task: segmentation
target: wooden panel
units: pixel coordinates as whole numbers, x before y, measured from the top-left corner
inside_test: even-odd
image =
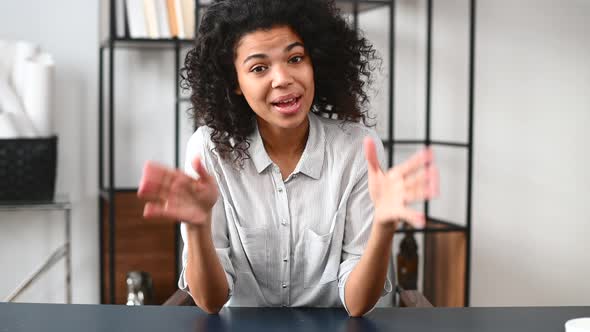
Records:
[[[430,308],[434,306],[419,292],[415,290],[405,290],[400,292],[400,307],[424,308]]]
[[[466,243],[465,232],[454,232],[426,233],[424,240],[425,244],[424,261],[424,295],[435,307],[461,307],[465,305],[464,299],[465,293],[465,273]],[[429,222],[427,227],[437,228],[444,227],[439,224]]]
[[[142,218],[143,202],[137,198],[135,192],[115,193],[115,304],[125,304],[127,298],[126,273],[133,270],[149,272],[153,281],[154,299],[153,304],[162,304],[177,290],[175,245],[175,224],[165,220],[148,220]],[[103,295],[107,304],[110,300],[109,265],[109,230],[108,219],[109,207],[108,202],[103,201],[104,217],[102,225],[104,248],[101,257],[104,267],[105,286],[103,290]]]

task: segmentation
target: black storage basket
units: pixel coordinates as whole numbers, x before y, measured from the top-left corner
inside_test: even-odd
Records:
[[[35,201],[50,201],[54,199],[57,155],[57,135],[45,138],[32,138],[0,139],[0,204],[8,204],[16,202]]]

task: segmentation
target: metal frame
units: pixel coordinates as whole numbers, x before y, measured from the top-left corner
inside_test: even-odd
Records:
[[[450,232],[464,232],[466,239],[466,243],[465,294],[464,300],[465,306],[469,306],[470,300],[470,277],[472,205],[473,144],[473,125],[475,70],[475,34],[476,12],[476,0],[469,0],[469,50],[468,97],[468,138],[466,143],[432,140],[431,134],[432,54],[432,0],[427,0],[426,13],[426,36],[425,91],[426,108],[425,125],[425,140],[396,140],[394,130],[395,108],[394,102],[395,98],[395,14],[396,0],[392,0],[387,4],[390,8],[389,46],[389,68],[390,72],[389,79],[389,106],[388,139],[383,140],[383,144],[388,148],[388,159],[390,168],[394,163],[394,154],[396,145],[410,145],[443,146],[467,149],[467,156],[466,225],[462,226],[454,223],[431,217],[429,213],[429,201],[424,202],[424,214],[429,222],[445,226],[445,228],[403,229],[397,231],[397,233],[427,233]],[[353,27],[358,30],[358,13],[359,3],[366,2],[361,0],[353,0]],[[395,258],[392,256],[392,263]]]
[[[101,303],[115,303],[115,268],[114,259],[116,251],[115,243],[115,194],[121,192],[137,191],[135,188],[117,188],[115,182],[115,87],[114,70],[115,66],[114,51],[118,48],[166,48],[173,47],[175,57],[173,73],[176,83],[175,90],[175,100],[174,111],[175,115],[174,128],[174,165],[179,168],[180,126],[180,103],[187,100],[180,97],[179,81],[180,61],[180,53],[181,47],[191,45],[195,40],[173,38],[169,39],[133,39],[128,36],[120,37],[116,36],[116,25],[115,0],[110,0],[110,6],[109,35],[107,40],[101,42],[99,49],[99,119],[98,148],[99,174],[98,178],[99,184],[99,195],[98,199],[99,211],[100,289]],[[105,298],[104,290],[106,283],[104,273],[105,269],[103,256],[104,248],[104,236],[102,227],[104,216],[103,204],[108,203],[109,244],[108,242],[109,270],[108,278],[110,287],[108,299]],[[108,112],[107,140],[108,148],[108,186],[105,186],[105,176],[104,172],[105,154],[104,148],[105,140],[105,105],[104,101],[105,67],[105,50],[107,54],[108,73],[106,82],[108,90],[108,104],[106,112]],[[175,277],[179,276],[179,263],[180,257],[179,253],[180,225],[175,229],[175,256],[176,266]],[[199,11],[200,7],[197,2],[195,8],[195,20],[199,21]]]
[[[119,48],[173,48],[175,56],[174,67],[174,76],[177,83],[175,87],[176,98],[174,107],[175,113],[175,166],[179,166],[179,149],[180,103],[189,100],[181,97],[179,86],[180,54],[181,47],[191,45],[195,40],[179,39],[137,39],[115,36],[116,26],[115,0],[110,0],[110,36],[99,46],[99,185],[100,193],[99,197],[100,247],[100,273],[101,303],[106,303],[103,292],[105,285],[104,274],[102,221],[104,216],[102,205],[105,201],[109,206],[109,270],[110,290],[109,303],[114,303],[115,291],[114,283],[115,279],[114,263],[115,251],[115,204],[114,195],[118,192],[135,191],[135,188],[115,188],[114,152],[115,147],[114,126],[115,121],[114,110],[114,49]],[[426,71],[426,89],[425,93],[426,103],[426,116],[425,120],[426,136],[424,140],[396,140],[394,128],[395,118],[395,26],[396,0],[336,0],[336,2],[352,7],[353,27],[358,30],[358,15],[362,11],[389,6],[389,71],[389,104],[388,139],[383,139],[383,144],[388,150],[388,162],[391,167],[394,163],[394,153],[396,145],[417,145],[454,147],[467,149],[467,194],[466,225],[464,226],[434,218],[429,215],[429,203],[425,202],[424,211],[429,222],[444,226],[444,228],[406,229],[399,230],[398,233],[464,232],[466,236],[465,306],[469,306],[470,284],[472,178],[473,156],[473,126],[475,51],[475,28],[476,0],[470,0],[469,29],[469,79],[468,110],[469,114],[468,125],[468,139],[467,143],[431,140],[431,117],[432,9],[432,0],[427,0]],[[108,76],[107,80],[109,93],[108,104],[108,161],[109,179],[107,188],[104,184],[104,67],[104,51],[108,51]],[[176,228],[176,277],[178,277],[180,228]],[[200,11],[207,6],[196,1],[195,12],[196,30],[200,21]]]
[[[0,212],[27,211],[64,211],[65,240],[63,244],[52,252],[42,263],[10,293],[3,301],[8,302],[12,302],[54,265],[63,258],[65,259],[65,303],[72,303],[71,268],[71,204],[66,196],[60,195],[56,195],[56,200],[48,202],[26,202],[7,205],[0,205]]]

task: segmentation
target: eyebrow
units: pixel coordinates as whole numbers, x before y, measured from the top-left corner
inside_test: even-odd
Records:
[[[244,59],[243,64],[244,64],[248,61],[255,58],[258,59],[265,59],[269,57],[265,54],[259,53],[255,54],[253,54],[248,56]],[[285,48],[284,52],[288,52],[292,50],[294,48],[298,46],[300,46],[304,48],[304,45],[300,42],[295,42],[290,44]]]

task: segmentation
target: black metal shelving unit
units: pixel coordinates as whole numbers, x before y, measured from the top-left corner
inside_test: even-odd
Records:
[[[104,295],[105,282],[105,264],[102,256],[104,251],[104,237],[102,226],[100,229],[99,243],[100,261],[100,283],[101,303],[115,303],[115,267],[114,258],[116,254],[115,235],[115,194],[136,192],[138,188],[131,188],[117,187],[114,182],[115,176],[115,81],[114,77],[115,61],[114,53],[116,49],[154,49],[173,50],[175,60],[170,72],[174,77],[175,85],[174,118],[174,167],[180,167],[180,104],[189,100],[181,96],[179,83],[180,61],[180,53],[182,48],[190,47],[194,43],[193,39],[168,38],[166,39],[134,38],[116,35],[116,0],[109,0],[109,15],[108,22],[109,32],[107,38],[101,41],[99,47],[99,131],[98,146],[99,154],[98,158],[99,166],[99,222],[101,226],[104,219],[102,204],[107,203],[109,207],[108,223],[109,227],[108,241],[109,271],[108,279],[110,287],[108,298]],[[179,251],[180,231],[178,226],[175,233],[175,278],[178,279],[178,269],[180,258]],[[196,1],[195,12],[196,26],[198,23],[200,10],[198,1]],[[108,183],[105,183],[105,157],[108,157]],[[105,143],[105,112],[108,116],[108,123],[106,127],[108,131]],[[105,75],[108,92],[108,99],[105,106]],[[105,74],[105,52],[108,66]],[[108,146],[108,155],[105,156],[105,144]]]
[[[464,232],[466,237],[465,305],[469,306],[470,265],[471,249],[471,219],[473,144],[474,74],[475,38],[475,22],[476,0],[469,0],[469,37],[468,118],[468,137],[467,142],[440,141],[431,139],[431,117],[432,9],[432,0],[427,0],[426,14],[427,18],[426,49],[426,113],[425,122],[426,134],[424,139],[395,139],[394,125],[395,117],[394,101],[395,97],[395,26],[396,0],[335,0],[342,12],[351,15],[353,28],[358,29],[359,14],[371,10],[387,7],[389,11],[389,54],[387,58],[389,65],[389,78],[387,90],[389,94],[388,107],[389,120],[387,129],[388,137],[381,140],[388,151],[388,162],[391,167],[394,163],[394,154],[396,146],[405,145],[441,146],[467,149],[467,190],[466,225],[461,225],[429,216],[429,204],[425,202],[424,209],[428,222],[438,226],[422,229],[399,229],[397,233],[431,233]],[[110,206],[108,215],[109,231],[109,284],[114,286],[115,278],[114,259],[116,254],[115,239],[115,193],[135,192],[138,188],[120,188],[115,185],[115,135],[114,131],[115,119],[115,88],[114,71],[115,65],[114,54],[116,49],[174,49],[175,60],[171,70],[175,80],[174,125],[174,163],[177,168],[180,162],[179,158],[180,136],[180,104],[189,100],[181,96],[179,87],[180,55],[181,49],[193,45],[194,40],[173,38],[169,39],[138,39],[116,36],[116,25],[115,0],[108,0],[110,4],[109,36],[99,44],[99,102],[98,117],[99,135],[98,139],[99,185],[99,224],[104,218],[102,204],[106,203]],[[103,290],[105,286],[103,255],[103,232],[100,226],[100,281],[101,303],[114,303],[115,295],[115,287],[110,286],[110,294],[106,300]],[[180,263],[179,250],[180,231],[178,227],[176,231],[176,280]],[[200,12],[208,6],[196,0],[195,13],[196,27],[199,23]],[[108,183],[105,183],[105,144],[108,146]],[[105,104],[104,95],[105,78],[108,91],[108,99]],[[105,52],[108,63],[108,68],[105,74]],[[108,116],[108,124],[105,124],[105,112]],[[105,125],[108,130],[105,143]]]

